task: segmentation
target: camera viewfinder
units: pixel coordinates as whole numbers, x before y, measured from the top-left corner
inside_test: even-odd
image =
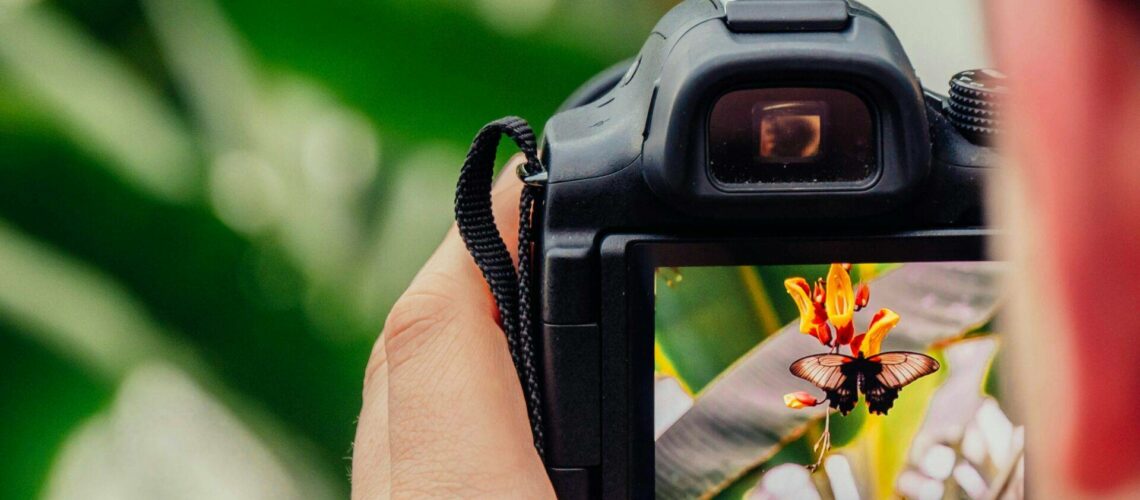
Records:
[[[872,114],[862,99],[845,90],[826,88],[765,88],[740,90],[727,93],[716,102],[710,115],[708,161],[711,178],[723,187],[745,189],[754,185],[777,184],[818,184],[861,185],[874,178],[878,170],[878,154]]]

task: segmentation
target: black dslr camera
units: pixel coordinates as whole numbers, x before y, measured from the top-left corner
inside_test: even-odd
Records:
[[[954,78],[947,96],[923,88],[895,34],[885,20],[865,6],[844,0],[687,0],[662,18],[635,59],[590,81],[545,125],[541,161],[547,170],[528,179],[542,190],[535,209],[534,272],[527,279],[538,300],[540,315],[535,331],[546,465],[560,497],[711,497],[735,479],[755,472],[774,452],[767,440],[784,444],[823,416],[802,416],[779,399],[784,386],[819,391],[788,373],[787,364],[749,366],[762,351],[788,344],[789,353],[861,352],[852,339],[867,324],[863,315],[832,311],[827,341],[800,333],[782,310],[796,311],[793,270],[818,286],[805,289],[823,311],[823,293],[841,294],[842,276],[826,274],[828,263],[868,263],[843,266],[845,278],[883,289],[869,301],[902,315],[898,345],[920,351],[932,345],[915,327],[945,300],[969,305],[963,317],[940,315],[947,336],[994,315],[988,288],[996,272],[986,265],[982,186],[997,157],[989,142],[997,133],[1001,75],[987,71],[965,71]],[[750,290],[764,292],[770,311],[751,323],[759,325],[751,344],[739,348],[739,325],[730,306]],[[679,313],[678,300],[660,301],[675,290],[697,306]],[[663,392],[674,386],[682,401],[679,409],[663,402]],[[925,286],[933,288],[933,301],[915,303]],[[751,390],[740,370],[755,368]],[[740,281],[705,274],[719,268]],[[666,331],[678,321],[686,325],[682,332]],[[778,339],[785,326],[797,336]]]

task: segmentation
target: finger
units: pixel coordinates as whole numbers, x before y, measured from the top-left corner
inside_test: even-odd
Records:
[[[1121,388],[1140,387],[1140,345],[1135,340],[1136,328],[1119,313],[1133,309],[1140,294],[1140,270],[1134,264],[1140,248],[1140,151],[1134,135],[1140,124],[1140,68],[1134,55],[1140,52],[1140,7],[1127,1],[1005,0],[989,4],[995,53],[1013,83],[1009,103],[1008,150],[1016,160],[1017,173],[1025,180],[1026,218],[1039,234],[1028,281],[1023,293],[1035,295],[1039,309],[1053,299],[1060,310],[1028,310],[1014,324],[1029,324],[1043,315],[1059,315],[1061,320],[1036,330],[1021,329],[1022,345],[1040,344],[1043,330],[1057,336],[1045,342],[1044,356],[1033,356],[1038,369],[1025,385],[1045,397],[1028,397],[1029,414],[1042,426],[1029,421],[1028,432],[1056,452],[1035,456],[1039,491],[1136,493],[1140,470],[1140,437],[1134,433],[1096,432],[1090,429],[1129,428],[1140,406],[1135,398],[1121,397]]]
[[[389,496],[391,480],[388,417],[389,384],[386,339],[382,337],[374,347],[366,370],[364,402],[354,441],[352,471],[354,496],[365,498],[385,498]],[[457,228],[453,225],[440,247],[414,281],[412,292],[418,289],[441,290],[446,294],[447,300],[475,302],[474,310],[495,311],[493,298],[474,262],[465,262],[470,256],[459,236]],[[508,249],[515,249],[517,244],[518,205],[509,201],[517,199],[521,191],[521,183],[513,173],[515,167],[526,159],[520,154],[513,158],[495,183],[493,191],[493,215],[500,226]],[[457,286],[448,286],[443,280],[450,280]],[[403,335],[396,342],[402,341]]]
[[[494,318],[494,302],[482,276],[454,227],[391,312],[383,333],[366,375],[364,403],[357,439],[358,447],[374,438],[383,441],[367,452],[358,448],[355,455],[381,467],[387,463],[388,490],[393,496],[410,495],[547,497],[553,494],[532,442],[525,404],[504,336]],[[515,159],[494,188],[493,213],[509,249],[517,244],[518,197],[522,186],[513,173]],[[381,419],[372,414],[386,412],[386,434]],[[385,491],[364,484],[359,491]],[[354,495],[358,476],[354,471]]]
[[[375,344],[368,363],[362,409],[357,424],[353,445],[353,452],[351,476],[352,480],[352,498],[357,499],[391,498],[391,457],[389,444],[388,399],[388,366],[384,342],[381,338]]]
[[[413,280],[407,292],[414,293],[422,290],[442,294],[447,298],[467,302],[479,298],[479,303],[486,311],[494,311],[495,307],[489,287],[459,233],[457,227],[453,224],[440,246]],[[517,165],[525,161],[524,155],[518,154],[509,161],[492,187],[492,213],[500,234],[512,258],[517,262],[517,253],[519,210],[519,202],[523,184],[514,173]]]

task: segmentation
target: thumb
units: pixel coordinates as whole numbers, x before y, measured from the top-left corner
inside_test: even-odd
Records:
[[[504,335],[494,318],[495,304],[488,288],[454,226],[390,313],[367,367],[362,408],[355,442],[353,466],[353,498],[416,496],[484,496],[500,498],[533,498],[554,497],[542,463],[533,446],[525,403]],[[514,174],[515,157],[496,186],[493,203],[495,218],[509,248],[516,247],[519,194],[522,186]]]

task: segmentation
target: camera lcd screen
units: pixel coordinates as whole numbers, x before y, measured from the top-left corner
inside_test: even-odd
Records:
[[[659,498],[967,498],[1024,496],[1024,430],[1002,390],[998,368],[1005,356],[998,317],[1001,313],[1001,263],[977,261],[656,268],[654,290],[654,485]]]
[[[852,93],[843,90],[822,88],[770,88],[740,90],[727,93],[716,102],[709,119],[708,163],[711,177],[722,186],[768,184],[811,183],[832,183],[859,184],[873,178],[878,165],[874,128],[871,114],[865,103]]]

